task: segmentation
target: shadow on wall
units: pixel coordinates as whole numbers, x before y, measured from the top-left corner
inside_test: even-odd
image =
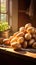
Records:
[[[35,8],[36,4],[36,0],[19,0],[18,10],[26,10],[26,12],[28,8],[29,10],[27,15],[25,11],[25,13],[23,12],[18,12],[18,27],[24,26],[25,24],[30,22],[30,24],[31,22],[33,26],[36,27],[36,6]],[[30,16],[29,17],[29,15],[30,15]],[[32,17],[31,18],[31,16],[32,16]]]

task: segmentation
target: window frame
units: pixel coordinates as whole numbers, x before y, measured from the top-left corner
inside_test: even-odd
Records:
[[[8,19],[7,18],[8,14],[8,8],[6,8],[7,11],[6,13],[5,12],[1,12],[1,0],[0,1],[0,22],[1,20],[1,14],[7,14],[6,15],[6,22]],[[7,7],[8,4],[7,3],[9,0],[6,0],[6,7]]]
[[[12,28],[12,31],[15,32],[18,30],[18,0],[8,0],[7,5],[8,3],[8,10],[7,8],[8,12],[7,10],[8,16],[8,22]],[[10,1],[12,1],[12,9],[11,7],[12,11],[12,17],[9,12],[10,8],[10,4],[9,6]],[[10,21],[10,16],[12,19],[11,23]],[[16,25],[15,23],[16,21]]]

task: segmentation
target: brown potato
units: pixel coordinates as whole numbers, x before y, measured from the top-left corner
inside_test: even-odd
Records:
[[[17,42],[17,38],[15,36],[10,42],[10,43]]]
[[[16,32],[12,35],[15,37],[19,32]]]
[[[35,32],[34,32],[36,35],[36,29],[35,27]]]
[[[18,41],[21,45],[24,41],[24,38],[23,37],[19,37],[17,40],[17,43]]]
[[[25,34],[25,38],[26,40],[30,40],[32,37],[30,33],[26,33],[28,34]]]
[[[10,36],[9,38],[10,42],[14,37],[15,36]]]
[[[34,27],[29,27],[27,30],[28,33],[34,33],[35,31]]]
[[[18,42],[15,42],[11,43],[12,48],[15,49],[20,49],[21,47],[21,46]]]
[[[20,27],[19,29],[19,33],[20,32],[26,33],[27,32],[25,28],[26,27]]]
[[[27,41],[24,41],[23,48],[26,48],[27,46]]]
[[[30,28],[28,27],[32,27],[31,23],[29,23],[25,25],[25,29]]]
[[[36,42],[34,42],[32,46],[32,48],[35,48],[36,50]]]
[[[33,34],[33,37],[36,41],[36,34]]]
[[[25,28],[24,27],[20,27],[19,30],[21,32],[23,32]]]
[[[17,37],[23,37],[24,35],[24,33],[23,32],[19,32],[16,36]]]
[[[14,39],[15,39],[17,34],[20,32],[17,32],[12,35],[14,36],[10,36],[9,39],[11,42],[13,38]]]
[[[9,39],[12,47],[12,48],[17,49],[23,47],[23,48],[27,48],[28,46],[31,47],[32,45],[32,48],[36,48],[36,41],[35,43],[36,39],[36,28],[32,27],[32,25],[33,24],[29,23],[25,25],[25,28],[24,26],[19,28],[19,31],[14,33],[12,37],[11,35]]]
[[[3,42],[5,45],[10,45],[10,40],[8,39],[4,39]]]
[[[35,41],[36,40],[32,39],[29,41],[29,45],[32,45]]]

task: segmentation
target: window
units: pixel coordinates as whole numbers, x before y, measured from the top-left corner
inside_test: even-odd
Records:
[[[0,0],[0,21],[2,21],[3,22],[8,20],[8,9],[7,7],[8,3],[7,5],[8,0]]]
[[[11,26],[13,31],[17,31],[18,27],[18,0],[0,0],[0,21],[5,22],[3,21],[8,21],[9,25]],[[16,21],[16,25],[15,23]]]

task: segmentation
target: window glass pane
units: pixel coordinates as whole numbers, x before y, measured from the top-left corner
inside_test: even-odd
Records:
[[[2,13],[6,13],[6,0],[1,0],[1,11]]]
[[[1,21],[4,21],[2,22],[6,21],[6,15],[8,14],[1,14]]]

